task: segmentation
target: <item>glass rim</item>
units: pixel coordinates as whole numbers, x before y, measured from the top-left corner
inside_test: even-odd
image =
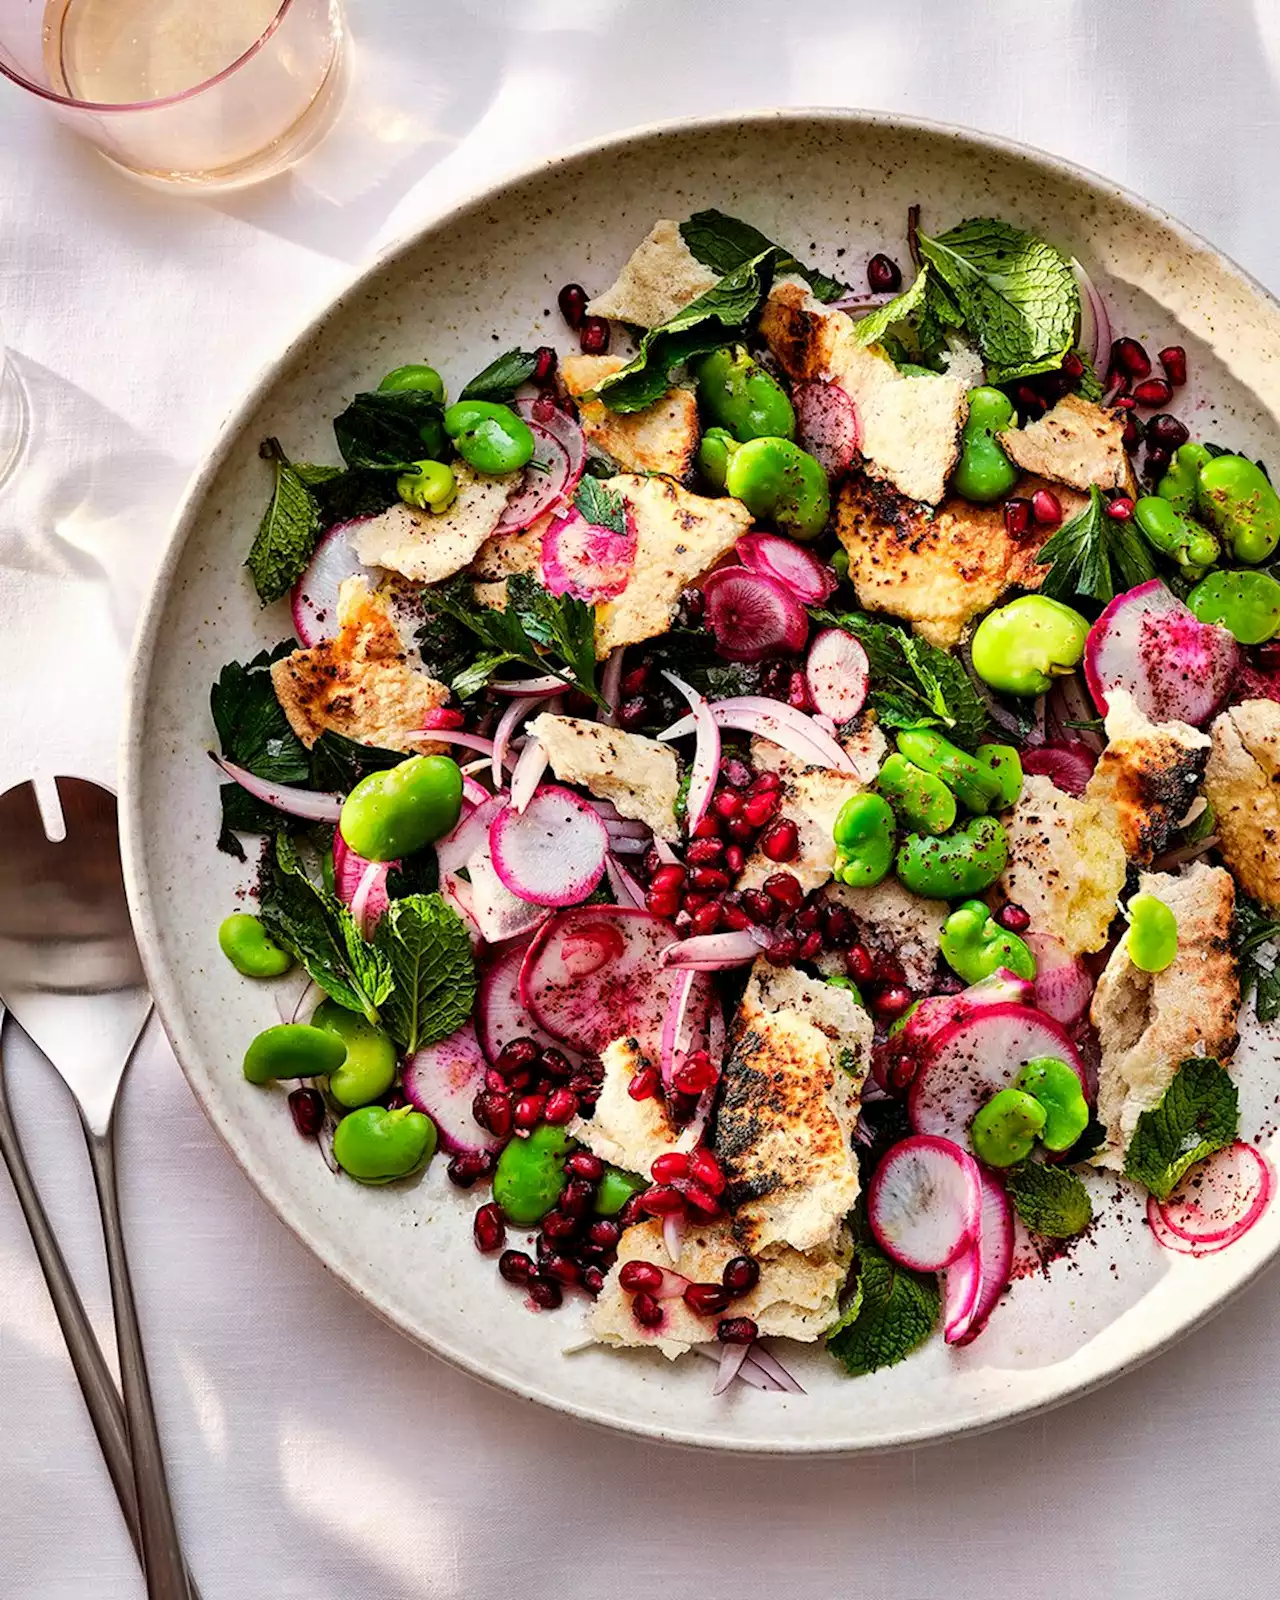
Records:
[[[261,34],[231,63],[216,74],[178,93],[147,100],[131,102],[97,102],[59,93],[46,85],[36,82],[12,66],[0,49],[0,73],[23,89],[29,90],[48,102],[70,109],[103,113],[124,113],[160,109],[184,102],[223,82],[257,54],[270,39],[294,4],[294,0],[281,0],[277,10]]]

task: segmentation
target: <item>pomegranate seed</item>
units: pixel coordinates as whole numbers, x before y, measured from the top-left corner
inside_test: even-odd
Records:
[[[792,910],[796,910],[803,904],[804,892],[799,882],[793,874],[783,872],[770,874],[764,881],[764,890],[772,899]]]
[[[1060,500],[1050,489],[1040,489],[1031,498],[1032,514],[1036,523],[1045,526],[1057,526],[1062,522],[1063,512]]]
[[[878,253],[870,258],[867,267],[867,278],[870,289],[877,293],[895,293],[900,289],[902,280],[901,270],[895,261],[883,253]]]
[[[812,961],[820,954],[823,948],[823,939],[821,933],[817,931],[812,931],[805,936],[800,945],[799,957],[803,960]]]
[[[476,1096],[472,1105],[472,1113],[475,1120],[482,1128],[500,1138],[504,1138],[512,1131],[513,1117],[513,1104],[509,1095],[486,1090]]]
[[[705,892],[701,893],[692,890],[684,895],[682,902],[682,908],[687,912],[692,913],[710,903],[713,899],[713,894]]]
[[[528,1282],[533,1271],[533,1262],[526,1253],[510,1249],[503,1252],[498,1261],[498,1269],[501,1276],[512,1284],[523,1285]]]
[[[712,808],[718,816],[728,819],[738,815],[742,809],[743,801],[742,796],[732,790],[716,790],[712,800]]]
[[[689,1174],[700,1185],[714,1195],[722,1194],[725,1186],[725,1178],[719,1162],[713,1151],[703,1145],[694,1151],[689,1162]]]
[[[706,1051],[695,1051],[674,1074],[673,1085],[682,1094],[697,1095],[715,1084],[719,1076],[717,1068]]]
[[[474,1152],[462,1152],[451,1158],[446,1169],[450,1182],[460,1189],[471,1189],[483,1174],[478,1168]]]
[[[844,948],[851,944],[856,934],[856,927],[852,917],[845,908],[837,904],[828,904],[824,910],[824,927],[827,941],[838,948]]]
[[[646,879],[650,879],[663,863],[655,848],[650,847],[645,853],[641,862],[641,873]]]
[[[740,931],[750,926],[752,920],[740,902],[726,900],[721,907],[722,919],[725,927],[731,931]]]
[[[532,1277],[528,1284],[529,1296],[539,1310],[555,1310],[563,1303],[563,1293],[560,1285],[553,1280],[540,1277]]]
[[[756,826],[745,817],[739,816],[728,821],[724,828],[730,839],[740,844],[745,845],[753,842],[756,834]]]
[[[1027,911],[1020,906],[1011,903],[1004,906],[996,915],[996,919],[1003,928],[1015,933],[1022,933],[1029,928],[1031,919]]]
[[[575,283],[570,283],[560,289],[557,299],[558,306],[562,316],[571,330],[577,331],[582,327],[586,312],[588,297],[584,287]]]
[[[578,1097],[567,1087],[558,1087],[547,1097],[543,1114],[545,1122],[553,1126],[564,1126],[578,1114],[579,1106]]]
[[[541,346],[535,352],[535,366],[531,380],[541,388],[550,384],[556,373],[558,362],[557,352],[551,346]]]
[[[575,1152],[566,1159],[565,1168],[573,1176],[595,1184],[604,1176],[604,1163],[600,1158],[588,1151],[581,1150]]]
[[[1148,421],[1146,435],[1148,442],[1169,451],[1175,450],[1188,441],[1190,432],[1181,420],[1169,413],[1160,413]]]
[[[643,1208],[650,1216],[662,1216],[678,1214],[684,1210],[684,1197],[681,1192],[668,1185],[660,1185],[649,1188],[642,1196]]]
[[[1185,348],[1175,345],[1163,348],[1158,354],[1158,358],[1170,384],[1175,387],[1184,386],[1187,380],[1187,365]]]
[[[790,707],[797,710],[804,711],[811,709],[811,705],[805,675],[802,671],[797,670],[792,673],[788,683],[787,702]]]
[[[870,954],[866,947],[860,943],[852,946],[845,951],[844,960],[847,975],[856,982],[865,983],[871,979],[874,969]]]
[[[485,1070],[483,1082],[484,1088],[497,1093],[505,1093],[509,1087],[515,1087],[514,1082],[510,1085],[502,1073],[493,1068],[489,1068]],[[513,1076],[520,1081],[520,1087],[526,1086],[530,1079],[529,1073],[523,1071]]]
[[[610,1219],[600,1219],[592,1223],[588,1236],[592,1243],[605,1249],[613,1249],[617,1244],[621,1236],[622,1230],[618,1223]]]
[[[634,696],[642,693],[649,685],[652,678],[652,663],[645,662],[628,670],[621,679],[621,690],[624,696]]]
[[[714,838],[694,839],[686,849],[686,860],[690,866],[718,864],[724,853],[725,845],[719,837]]]
[[[762,835],[760,842],[761,851],[772,861],[783,862],[794,860],[799,851],[799,836],[796,824],[788,818],[781,818],[771,824]]]
[[[1076,352],[1069,352],[1063,361],[1061,369],[1062,373],[1070,379],[1079,379],[1084,374],[1084,362]]]
[[[1138,405],[1148,409],[1167,405],[1172,397],[1172,386],[1167,380],[1160,378],[1150,378],[1136,385],[1133,391],[1134,398]]]
[[[901,985],[886,985],[875,992],[871,998],[871,1009],[883,1019],[893,1019],[899,1016],[914,1002],[910,990]]]
[[[658,1070],[649,1064],[636,1071],[628,1085],[628,1093],[631,1098],[638,1101],[653,1098],[657,1092],[660,1080]]]
[[[651,1175],[657,1184],[669,1184],[673,1179],[686,1177],[690,1169],[689,1157],[685,1153],[677,1151],[666,1151],[655,1158],[651,1165]]]
[[[1113,341],[1111,353],[1111,366],[1131,378],[1143,379],[1151,372],[1151,361],[1142,345],[1135,339],[1123,337]]]
[[[685,868],[678,864],[662,865],[654,875],[650,886],[652,890],[661,893],[680,889],[684,884],[686,876]]]
[[[823,924],[822,908],[817,903],[810,903],[797,913],[794,920],[797,929],[806,933],[820,930]]]
[[[779,807],[780,797],[776,791],[763,791],[749,797],[742,806],[742,819],[758,830],[773,818]]]
[[[592,1298],[596,1298],[601,1293],[604,1283],[604,1275],[598,1266],[588,1266],[583,1270],[581,1278],[581,1286]]]
[[[571,1078],[574,1068],[563,1053],[555,1047],[549,1047],[542,1052],[541,1067],[544,1074],[551,1078],[559,1080]]]
[[[579,1230],[579,1219],[554,1209],[544,1217],[541,1224],[543,1236],[554,1243],[561,1243],[575,1236]]]
[[[745,761],[735,756],[731,756],[721,761],[720,775],[733,789],[745,788],[751,781],[751,769]]]
[[[727,873],[718,868],[706,866],[693,867],[689,874],[689,883],[694,890],[704,893],[721,892],[729,888],[730,880]]]
[[[492,1253],[501,1247],[505,1239],[505,1220],[501,1210],[495,1203],[488,1203],[480,1208],[475,1216],[473,1224],[473,1235],[477,1249],[484,1253]]]
[[[1046,397],[1028,384],[1021,384],[1016,392],[1016,398],[1023,407],[1036,414],[1042,413],[1049,407]]]
[[[632,1309],[635,1319],[642,1327],[653,1328],[658,1326],[663,1322],[664,1313],[660,1302],[647,1292],[643,1291],[635,1295],[632,1304]]]
[[[1015,497],[1004,502],[1003,512],[1006,531],[1011,539],[1019,540],[1025,537],[1029,528],[1031,516],[1031,502],[1025,498]]]
[[[680,903],[678,892],[663,893],[651,889],[646,892],[645,901],[646,909],[655,916],[663,918],[672,918],[679,909]]]
[[[717,1315],[726,1310],[730,1297],[723,1285],[706,1283],[691,1283],[685,1289],[683,1295],[684,1302],[695,1315],[704,1316]]]
[[[714,933],[718,930],[721,920],[721,906],[714,902],[699,907],[692,913],[691,926],[691,933],[696,936],[702,936]]]
[[[663,1280],[663,1272],[657,1265],[641,1260],[632,1260],[623,1264],[619,1270],[618,1282],[626,1292],[652,1291],[661,1287]]]
[[[872,977],[879,984],[905,984],[905,972],[900,962],[890,953],[881,952],[874,957]]]
[[[603,355],[608,351],[610,342],[610,325],[605,319],[597,317],[589,317],[583,322],[579,335],[579,345],[584,354]]]
[[[645,1215],[641,1202],[641,1194],[633,1194],[627,1200],[619,1212],[617,1219],[621,1227],[625,1230],[644,1220]]]
[[[798,957],[800,950],[800,941],[792,934],[785,931],[775,932],[765,953],[767,961],[776,966],[792,965]]]
[[[1121,395],[1112,401],[1112,409],[1117,411],[1126,412],[1132,412],[1136,406],[1136,402],[1131,395]]]
[[[1134,501],[1126,495],[1120,495],[1111,500],[1106,509],[1109,516],[1118,521],[1126,521],[1132,518],[1134,510]]]
[[[722,1282],[727,1290],[734,1296],[748,1293],[757,1286],[760,1276],[760,1266],[752,1257],[743,1255],[733,1258],[726,1264],[722,1272]]]
[[[743,892],[741,898],[742,907],[748,917],[758,925],[770,925],[778,914],[778,905],[764,890],[752,888]]]
[[[1122,442],[1126,450],[1133,452],[1143,440],[1144,432],[1141,422],[1134,416],[1130,416],[1126,422],[1122,435]]]
[[[738,1344],[748,1344],[754,1342],[758,1335],[757,1324],[751,1319],[746,1317],[722,1318],[716,1329],[716,1337],[721,1343]]]
[[[781,787],[781,778],[778,773],[771,771],[766,771],[757,775],[751,782],[749,788],[749,794],[756,794],[779,791]]]
[[[1144,469],[1151,476],[1158,479],[1169,466],[1172,457],[1170,450],[1160,447],[1148,446],[1144,461]]]
[[[592,1203],[594,1196],[594,1185],[582,1179],[572,1179],[567,1183],[558,1203],[558,1208],[567,1215],[576,1218],[581,1218]]]
[[[517,1130],[530,1133],[541,1121],[546,1103],[545,1097],[536,1094],[523,1096],[515,1102],[513,1114],[514,1125]]]
[[[740,845],[733,844],[725,847],[724,858],[724,864],[727,871],[734,877],[740,874],[745,864],[745,853]]]
[[[319,1135],[325,1120],[325,1103],[319,1091],[303,1087],[290,1092],[288,1096],[289,1109],[297,1132],[304,1137],[313,1138]]]
[[[720,819],[710,811],[697,825],[693,830],[691,837],[694,842],[704,841],[710,839],[720,839]]]
[[[547,1276],[564,1285],[574,1285],[579,1281],[580,1269],[577,1263],[565,1255],[555,1254],[548,1257],[542,1264],[542,1270]]]

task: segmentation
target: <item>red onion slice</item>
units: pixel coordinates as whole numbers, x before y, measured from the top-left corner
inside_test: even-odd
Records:
[[[303,820],[337,824],[344,800],[342,795],[271,783],[258,778],[245,769],[217,755],[212,758],[226,775],[260,801],[286,814]]]
[[[510,743],[520,723],[542,705],[556,699],[559,694],[551,694],[542,699],[523,697],[517,698],[504,710],[494,731],[492,758],[492,779],[495,786],[501,787],[503,783],[503,766],[507,759]],[[518,767],[518,758],[514,764]]]
[[[752,962],[769,941],[769,934],[762,929],[755,928],[698,936],[674,942],[661,951],[660,961],[664,967],[691,968],[701,971],[718,971]]]
[[[1081,317],[1078,346],[1088,358],[1099,379],[1105,383],[1107,379],[1112,339],[1110,321],[1105,302],[1089,274],[1077,259],[1071,258],[1072,272],[1081,296]]]
[[[664,1246],[673,1265],[679,1261],[682,1250],[684,1227],[684,1217],[678,1214],[667,1214],[662,1220],[662,1234]],[[681,1296],[689,1281],[687,1278],[680,1278],[680,1288],[675,1292]],[[664,1270],[664,1283],[673,1278],[679,1278],[679,1274],[669,1273]],[[657,1298],[673,1298],[676,1296],[665,1294],[661,1287],[656,1293]]]
[[[607,725],[612,726],[616,725],[616,716],[620,695],[620,686],[626,646],[619,645],[612,650],[601,673],[600,692],[607,708],[602,714],[600,720]]]
[[[695,968],[682,969],[672,990],[664,1020],[661,1044],[660,1064],[663,1084],[670,1093],[675,1075],[684,1064],[694,1049],[699,1047],[699,1039],[705,1032],[705,1024],[712,997],[708,979]]]
[[[452,744],[467,749],[471,749],[492,759],[495,741],[482,736],[448,728],[433,728],[404,734],[404,737],[419,741],[429,741]],[[501,764],[511,769],[515,764],[515,757],[508,753]]]
[[[645,890],[617,859],[612,847],[606,858],[606,872],[617,903],[622,906],[630,906],[637,909],[645,909]]]
[[[1058,789],[1077,798],[1083,797],[1097,760],[1097,753],[1082,742],[1073,741],[1062,743],[1047,743],[1023,752],[1020,761],[1025,775],[1046,775]]]
[[[810,716],[784,703],[759,696],[739,696],[708,703],[718,728],[748,732],[776,744],[807,764],[846,771],[856,771],[855,763],[833,736],[818,726]],[[694,732],[694,720],[690,714],[657,736],[668,741]]]
[[[512,808],[518,813],[524,812],[549,766],[549,758],[543,746],[536,739],[530,738],[524,746],[512,772],[510,790]]]
[[[489,686],[494,693],[513,696],[543,697],[563,692],[566,687],[565,681],[557,676],[548,674],[539,677],[492,682]]]
[[[780,1389],[786,1392],[801,1394],[807,1393],[798,1381],[774,1354],[758,1341],[743,1347],[748,1350],[750,1359],[758,1369],[774,1379]]]
[[[709,810],[720,768],[721,742],[719,729],[705,697],[669,670],[663,674],[690,704],[696,735],[696,740],[686,798],[686,830],[690,835],[703,820]]]

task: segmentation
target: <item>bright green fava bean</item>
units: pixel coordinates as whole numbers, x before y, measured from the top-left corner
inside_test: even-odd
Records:
[[[436,514],[442,513],[453,503],[457,493],[456,478],[450,466],[438,461],[424,460],[414,463],[414,471],[399,475],[396,482],[397,494],[405,503]]]
[[[647,1185],[643,1178],[612,1166],[606,1166],[604,1173],[597,1186],[594,1205],[596,1215],[615,1216],[633,1195],[643,1190]]]
[[[719,490],[725,490],[729,460],[739,447],[738,443],[725,428],[710,428],[704,433],[700,442],[697,459],[699,471],[710,486]]]
[[[318,1006],[311,1019],[311,1026],[335,1034],[346,1046],[346,1060],[329,1078],[329,1092],[340,1105],[350,1108],[359,1107],[379,1098],[391,1088],[396,1076],[396,1051],[393,1042],[385,1032],[362,1016],[346,1009],[331,999],[327,999]]]
[[[881,768],[876,781],[879,790],[890,802],[896,815],[908,829],[927,834],[942,834],[953,825],[957,815],[955,797],[941,780],[909,761],[899,752],[888,757]]]
[[[825,528],[831,506],[827,474],[817,460],[788,439],[767,437],[749,440],[732,453],[727,464],[725,486],[729,494],[742,501],[755,517],[770,521],[782,532],[802,541],[816,539]]]
[[[1206,462],[1199,472],[1198,508],[1230,548],[1237,560],[1253,565],[1268,558],[1280,542],[1280,499],[1257,463],[1240,456],[1221,456]]]
[[[833,874],[839,881],[855,887],[871,886],[882,881],[889,871],[893,860],[895,821],[893,810],[882,796],[867,791],[852,796],[843,804],[833,827],[833,838],[837,848],[837,857]]]
[[[1020,472],[1005,453],[995,436],[998,431],[1015,425],[1014,408],[1008,397],[996,388],[981,387],[970,390],[968,416],[961,435],[961,456],[951,483],[954,491],[969,501],[985,504],[1008,497],[1017,481]]]
[[[1047,1116],[1044,1107],[1030,1095],[1013,1087],[997,1092],[975,1115],[971,1128],[974,1152],[983,1163],[994,1168],[1008,1168],[1027,1158],[1046,1124]]]
[[[751,358],[743,345],[711,352],[693,365],[700,409],[712,425],[726,429],[738,442],[763,437],[794,438],[795,416],[790,399],[777,381]]]
[[[1175,510],[1184,516],[1194,516],[1197,510],[1199,474],[1202,466],[1212,459],[1211,451],[1199,443],[1189,442],[1177,450],[1169,467],[1157,486],[1157,494],[1174,506]]]
[[[1072,672],[1082,659],[1090,625],[1082,615],[1062,603],[1040,595],[1026,595],[986,614],[972,640],[973,668],[985,682],[1002,693],[1032,697],[1046,692],[1056,677]]]
[[[431,366],[423,364],[408,364],[389,372],[378,385],[379,392],[425,391],[442,404],[445,396],[445,387],[440,374]]]
[[[982,762],[930,729],[914,729],[900,731],[897,741],[900,752],[917,766],[942,780],[969,811],[984,814],[1001,796],[1004,782]]]
[[[367,1105],[349,1113],[339,1121],[333,1137],[333,1153],[340,1167],[359,1182],[381,1185],[411,1176],[426,1166],[437,1148],[437,1130],[430,1118],[408,1106],[392,1110],[376,1105]]]
[[[261,1085],[274,1080],[329,1076],[341,1068],[347,1056],[347,1046],[336,1033],[305,1024],[290,1023],[272,1026],[257,1035],[249,1044],[243,1060],[244,1077],[250,1082]]]
[[[1152,973],[1164,970],[1176,958],[1178,947],[1178,925],[1175,915],[1167,905],[1150,893],[1139,893],[1129,901],[1127,909],[1130,925],[1128,935],[1128,952],[1131,962],[1141,970]]]
[[[450,407],[444,413],[444,428],[465,461],[477,471],[489,475],[500,475],[523,469],[534,454],[534,436],[525,421],[510,407],[497,403],[466,399]]]
[[[975,984],[1003,968],[1028,981],[1036,976],[1036,961],[1029,947],[1017,935],[1002,928],[981,900],[972,900],[964,903],[948,916],[940,937],[941,952],[950,967],[968,984]]]
[[[1008,856],[1007,835],[998,819],[984,816],[971,819],[969,823],[949,834],[939,837],[910,834],[903,842],[896,857],[896,874],[905,888],[927,898],[954,899],[976,896],[994,883],[1004,869]]]
[[[264,979],[279,976],[288,971],[293,964],[293,957],[272,940],[258,916],[247,913],[233,913],[223,920],[218,929],[218,939],[221,950],[238,972],[245,976]]]
[[[1046,1122],[1038,1137],[1047,1149],[1056,1153],[1069,1149],[1082,1136],[1088,1123],[1089,1109],[1079,1078],[1067,1063],[1054,1056],[1029,1060],[1014,1081],[1013,1088],[1031,1096],[1045,1109]]]
[[[1015,747],[993,743],[978,745],[973,757],[986,768],[1000,783],[1000,791],[996,803],[999,809],[1005,809],[1015,804],[1021,793],[1023,782],[1023,772],[1019,754]]]
[[[1241,644],[1256,644],[1271,639],[1280,629],[1280,584],[1268,574],[1249,570],[1221,570],[1209,574],[1188,594],[1186,603],[1200,621],[1225,626]]]
[[[1138,499],[1134,506],[1134,518],[1147,541],[1155,550],[1171,558],[1191,576],[1196,576],[1218,560],[1221,552],[1218,539],[1189,516],[1185,516],[1166,498],[1159,494]]]
[[[535,1129],[527,1139],[514,1138],[502,1149],[493,1178],[493,1196],[510,1222],[529,1225],[539,1220],[553,1208],[568,1182],[563,1161],[574,1143],[563,1128],[544,1124]]]
[[[371,861],[391,861],[410,854],[452,830],[461,812],[462,778],[458,765],[446,756],[412,756],[393,768],[369,774],[352,788],[343,805],[338,825],[343,839],[353,851]]]

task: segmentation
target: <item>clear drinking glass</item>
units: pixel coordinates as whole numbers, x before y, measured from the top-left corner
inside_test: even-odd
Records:
[[[324,134],[340,101],[346,55],[346,38],[340,0],[0,0],[0,72],[45,100],[59,116],[119,166],[148,181],[209,189],[236,187],[261,180],[290,166]]]
[[[28,409],[26,392],[18,372],[8,357],[3,335],[4,328],[0,327],[0,486],[9,477],[17,463],[26,440],[28,424]]]

